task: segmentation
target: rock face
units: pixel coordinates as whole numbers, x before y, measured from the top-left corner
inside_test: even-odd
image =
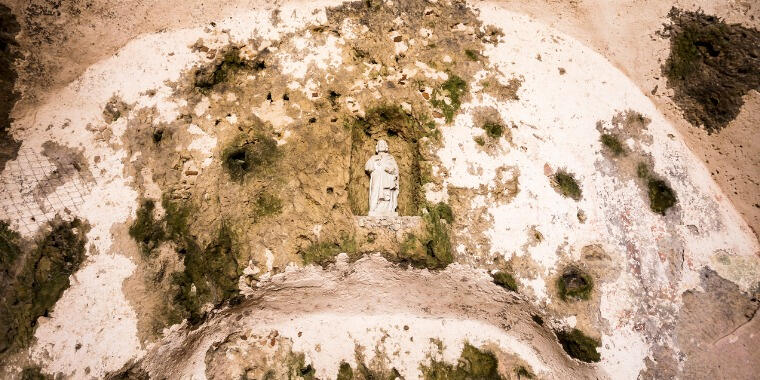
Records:
[[[261,8],[237,2],[233,17],[220,16],[202,27],[178,27],[137,37],[112,56],[93,65],[74,82],[17,117],[3,132],[22,144],[0,169],[1,245],[16,254],[2,256],[4,278],[2,320],[11,321],[0,346],[0,377],[47,375],[74,378],[299,378],[303,379],[448,378],[662,378],[724,373],[717,358],[735,364],[734,378],[749,376],[760,367],[754,356],[760,246],[754,234],[667,117],[614,64],[580,41],[493,2],[417,1],[286,4]],[[62,240],[37,230],[51,221],[74,229]],[[690,29],[679,24],[698,16],[674,21],[673,38]],[[58,10],[64,19],[79,8],[77,1]],[[35,306],[18,319],[18,303]],[[52,17],[47,8],[34,2],[33,11]],[[42,284],[51,294],[27,293]],[[379,153],[385,165],[367,165]]]
[[[382,252],[396,256],[402,245],[411,235],[420,236],[424,234],[424,222],[422,218],[418,216],[396,217],[385,217],[357,216],[355,219],[357,240],[367,242],[362,245],[362,249],[366,252]]]

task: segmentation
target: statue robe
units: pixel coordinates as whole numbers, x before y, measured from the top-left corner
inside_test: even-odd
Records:
[[[380,152],[369,159],[365,166],[365,171],[370,173],[369,198],[369,216],[397,216],[398,180],[399,168],[393,156],[386,152]]]

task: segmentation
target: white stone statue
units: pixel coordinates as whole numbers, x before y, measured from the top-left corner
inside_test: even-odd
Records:
[[[369,195],[369,216],[397,216],[397,204],[399,185],[398,179],[399,173],[399,168],[394,158],[388,151],[388,145],[386,141],[379,139],[376,145],[376,154],[371,157],[367,162],[365,166],[365,171],[370,174]]]

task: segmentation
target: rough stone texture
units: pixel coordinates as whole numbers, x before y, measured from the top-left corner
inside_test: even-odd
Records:
[[[399,250],[401,245],[410,234],[414,234],[418,236],[424,233],[424,227],[422,218],[418,216],[398,217],[394,218],[382,217],[355,216],[357,238],[361,252],[381,252],[394,256]]]
[[[12,10],[5,5],[0,4],[0,174],[5,170],[6,161],[15,159],[21,142],[14,139],[10,130],[12,120],[11,112],[19,96],[15,88],[17,78],[16,67],[16,60],[19,56],[16,34],[20,31],[20,26]]]

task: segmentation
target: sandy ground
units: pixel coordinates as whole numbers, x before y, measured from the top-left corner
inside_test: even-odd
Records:
[[[548,378],[624,373],[633,379],[658,349],[672,344],[666,339],[656,341],[659,324],[675,323],[681,291],[701,288],[700,269],[706,265],[739,286],[731,291],[748,290],[757,279],[757,240],[747,228],[760,229],[758,140],[752,130],[757,125],[760,94],[751,93],[739,118],[721,133],[711,136],[685,123],[670,100],[658,67],[667,55],[668,43],[655,35],[672,4],[659,2],[502,2],[503,11],[493,12],[491,3],[478,3],[485,23],[500,23],[515,39],[487,52],[505,76],[524,75],[520,102],[498,102],[483,96],[464,106],[465,111],[443,135],[444,147],[438,152],[445,184],[460,188],[494,185],[502,163],[477,150],[470,113],[479,106],[495,106],[507,119],[521,125],[509,141],[500,141],[500,157],[521,169],[520,183],[524,190],[508,205],[473,196],[470,205],[490,215],[491,224],[480,230],[490,244],[481,247],[465,238],[470,231],[461,230],[458,251],[478,265],[500,255],[533,257],[532,276],[521,278],[528,299],[520,300],[520,322],[498,339]],[[176,107],[161,93],[151,101],[141,92],[179,74],[180,68],[199,59],[185,48],[175,50],[171,44],[186,44],[205,33],[200,26],[255,7],[262,18],[279,5],[237,2],[151,5],[138,1],[113,3],[102,1],[87,7],[75,1],[64,6],[58,22],[39,35],[21,35],[21,41],[32,41],[31,64],[20,84],[24,97],[15,111],[26,148],[38,148],[45,139],[54,138],[72,146],[89,144],[89,139],[64,129],[71,123],[75,130],[101,117],[102,105],[116,90],[128,101],[144,107],[157,106],[168,121],[176,118]],[[456,330],[447,338],[454,348],[465,340],[484,341],[480,335],[467,335],[477,321],[502,328],[513,311],[496,312],[507,296],[489,284],[485,272],[456,267],[434,276],[442,288],[424,289],[430,282],[411,287],[421,293],[399,295],[399,284],[413,283],[430,274],[398,271],[376,260],[367,260],[332,295],[340,274],[305,271],[289,273],[270,289],[272,298],[225,311],[200,332],[190,333],[193,351],[183,348],[186,330],[176,331],[150,352],[142,365],[157,374],[167,357],[177,360],[178,373],[201,373],[205,349],[237,328],[236,313],[269,304],[273,310],[246,317],[253,327],[256,316],[267,318],[292,336],[300,326],[331,328],[341,319],[330,312],[373,315],[369,321],[350,320],[358,330],[384,328],[381,319],[404,320],[421,331],[447,317]],[[87,367],[99,376],[146,352],[136,338],[135,316],[117,286],[133,265],[112,242],[111,227],[128,219],[136,204],[136,194],[120,171],[123,152],[97,146],[87,153],[89,159],[102,155],[100,176],[94,193],[86,199],[83,215],[94,224],[90,264],[80,273],[51,320],[41,322],[35,353],[50,369],[72,375]],[[597,243],[610,253],[612,264],[600,264],[599,273],[623,273],[603,281],[597,316],[582,311],[557,325],[600,326],[594,319],[602,319],[605,362],[593,371],[568,360],[550,335],[531,326],[525,310],[538,306],[552,308],[550,286],[559,267],[580,257],[583,248]],[[677,227],[665,228],[648,211],[631,182],[618,179],[600,159],[601,155],[594,124],[598,121],[609,123],[616,113],[631,107],[653,120],[648,134],[656,143],[640,147],[655,157],[655,168],[667,176],[682,197]],[[564,165],[575,171],[588,192],[579,204],[567,203],[549,186],[544,174]],[[686,10],[699,8],[757,28],[759,10],[739,1],[720,5],[706,2],[677,3]],[[752,330],[757,318],[725,327],[745,346],[737,348],[739,358],[755,346]],[[329,378],[337,357],[321,357],[312,344],[299,345]],[[77,361],[68,351],[80,336],[89,361]],[[448,310],[449,303],[419,304],[421,299],[449,299],[463,302],[455,314]],[[105,326],[98,332],[89,331],[72,317],[81,309],[86,324]],[[279,305],[302,314],[291,323],[285,323]],[[526,236],[531,227],[540,229],[546,238],[535,244]],[[38,2],[11,4],[19,14],[30,13]],[[318,16],[300,13],[279,28]],[[118,336],[122,345],[103,346],[108,337]],[[303,297],[314,303],[294,305],[286,300]],[[586,224],[575,217],[581,207],[589,215]],[[134,57],[151,52],[144,64],[134,64]],[[453,283],[463,270],[471,283]],[[115,124],[115,133],[124,132],[126,120]],[[725,194],[745,219],[745,224],[724,197]],[[451,196],[442,189],[430,198]],[[395,301],[385,314],[377,309]],[[359,298],[351,307],[337,304]],[[307,315],[303,310],[318,310],[324,314]],[[28,74],[51,78],[43,83]],[[115,281],[103,284],[100,274]],[[230,27],[246,30],[233,20]],[[405,278],[386,279],[388,273]],[[64,87],[81,74],[83,79]],[[473,252],[487,252],[478,259]],[[569,71],[557,73],[557,66]]]

